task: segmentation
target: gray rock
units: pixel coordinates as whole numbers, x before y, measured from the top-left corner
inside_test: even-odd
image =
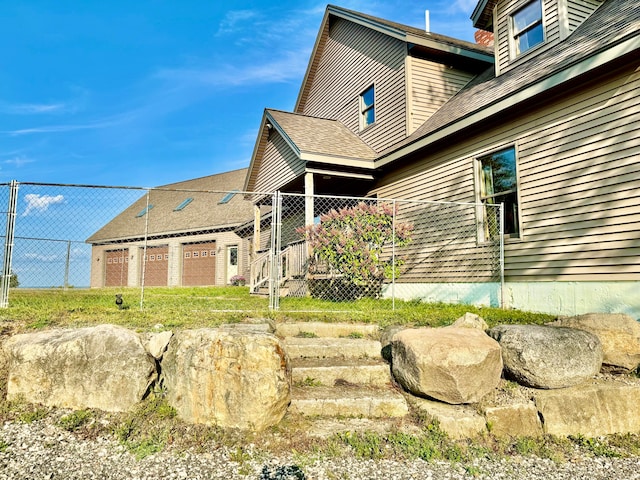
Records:
[[[563,326],[585,330],[597,336],[601,341],[603,348],[603,370],[608,371],[627,373],[636,370],[640,365],[640,323],[628,315],[619,313],[591,313],[583,315],[563,318],[549,324],[553,326]]]
[[[125,411],[141,400],[156,377],[155,362],[146,351],[139,336],[135,333],[121,327],[109,325],[71,330],[56,330],[16,335],[3,344],[8,364],[7,399],[12,400],[23,396],[27,402],[59,407],[78,409],[94,408],[109,411]]]
[[[406,390],[417,395],[430,397],[451,404],[475,403],[498,385],[503,367],[499,345],[483,332],[475,329],[446,327],[438,328],[407,329],[397,333],[392,340],[392,371],[396,379]]]
[[[601,342],[596,336],[588,332],[576,329],[533,325],[499,325],[486,332],[500,344],[506,377],[507,376],[526,386],[544,389],[562,388],[577,385],[594,376],[600,371],[603,355]]]
[[[260,431],[277,424],[282,419],[290,402],[291,374],[288,358],[279,341],[275,335],[254,329],[243,329],[222,328],[184,331],[174,334],[162,361],[163,381],[167,391],[167,401],[175,408],[182,419],[189,422],[213,425],[227,429],[238,429]]]

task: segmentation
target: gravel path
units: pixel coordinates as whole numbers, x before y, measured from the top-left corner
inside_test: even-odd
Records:
[[[234,457],[233,452],[223,448],[207,453],[183,452],[179,453],[163,452],[138,460],[114,440],[102,438],[86,440],[59,428],[45,419],[28,424],[17,422],[6,422],[0,430],[0,479],[66,479],[144,480],[159,479],[188,479],[315,480],[329,480],[340,479],[363,480],[387,479],[400,480],[451,479],[500,479],[539,480],[543,479],[640,480],[640,458],[613,459],[595,458],[580,458],[564,464],[556,464],[551,461],[534,457],[504,459],[497,461],[479,460],[471,465],[416,461],[409,462],[364,460],[353,458],[330,458],[309,460],[299,468],[291,458],[265,458],[259,454],[249,456],[253,458],[240,463],[229,460]]]

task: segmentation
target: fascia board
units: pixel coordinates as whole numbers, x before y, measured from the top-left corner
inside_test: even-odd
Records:
[[[354,13],[345,11],[330,6],[326,9],[330,14],[377,31],[403,41],[406,39],[406,32],[388,25],[377,22],[367,18],[364,18]]]
[[[260,123],[261,127],[258,133],[252,154],[250,163],[245,180],[243,188],[244,191],[249,191],[250,187],[249,182],[250,182],[251,174],[255,165],[255,163],[260,144],[262,140],[262,129],[265,129],[267,115],[267,111],[265,109]]]
[[[272,126],[281,136],[292,150],[298,157],[301,157],[301,154],[300,150],[297,146],[285,131],[269,113],[270,112],[266,112],[266,119]]]
[[[497,114],[522,102],[570,80],[602,66],[624,55],[640,49],[640,36],[634,36],[604,51],[595,54],[561,71],[544,78],[536,83],[514,93],[482,109],[477,110],[461,119],[386,156],[375,161],[375,167],[379,168],[445,138],[490,116]]]
[[[375,180],[373,174],[352,173],[333,170],[328,170],[312,168],[306,168],[304,173],[309,173],[321,175],[328,175],[340,177],[354,178],[358,179],[371,180]]]
[[[308,162],[325,163],[323,164],[339,165],[369,169],[374,169],[374,160],[368,160],[356,158],[322,154],[305,152],[301,152],[300,159]]]
[[[472,20],[474,28],[479,28],[477,25],[480,19],[480,17],[487,6],[489,0],[480,0],[477,4],[470,18]]]
[[[492,54],[486,54],[466,49],[453,45],[449,45],[419,36],[408,34],[406,37],[406,41],[410,44],[420,45],[420,46],[444,52],[462,56],[476,60],[479,60],[486,63],[493,64],[495,60]]]

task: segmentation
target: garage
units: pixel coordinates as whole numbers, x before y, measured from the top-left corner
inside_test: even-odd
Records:
[[[144,276],[144,284],[147,286],[167,286],[168,282],[168,268],[169,252],[167,244],[162,246],[148,246],[146,250]]]
[[[215,285],[216,242],[202,242],[200,243],[193,243],[183,244],[182,253],[183,258],[182,269],[182,286],[200,286]]]
[[[109,287],[122,286],[128,286],[128,259],[129,261],[128,249],[119,249],[117,250],[107,250],[105,253],[105,286]]]

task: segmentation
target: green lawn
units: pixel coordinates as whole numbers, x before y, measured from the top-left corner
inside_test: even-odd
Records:
[[[223,323],[241,322],[249,318],[268,318],[278,321],[348,321],[374,323],[384,326],[395,324],[407,324],[419,326],[441,326],[449,324],[467,312],[477,313],[483,317],[490,326],[502,323],[543,323],[556,318],[549,315],[494,308],[480,308],[467,305],[435,304],[412,301],[405,302],[396,300],[395,309],[391,300],[364,299],[350,302],[335,302],[310,298],[282,298],[279,311],[270,311],[268,298],[249,294],[248,287],[203,287],[185,288],[146,287],[141,309],[141,290],[137,288],[64,290],[60,289],[31,290],[27,289],[11,289],[9,297],[9,308],[0,309],[0,323],[8,322],[17,330],[51,327],[72,327],[107,323],[116,324],[139,330],[148,330],[161,323],[165,328],[180,329],[219,325]],[[115,304],[115,293],[123,293],[125,309],[119,309]]]

